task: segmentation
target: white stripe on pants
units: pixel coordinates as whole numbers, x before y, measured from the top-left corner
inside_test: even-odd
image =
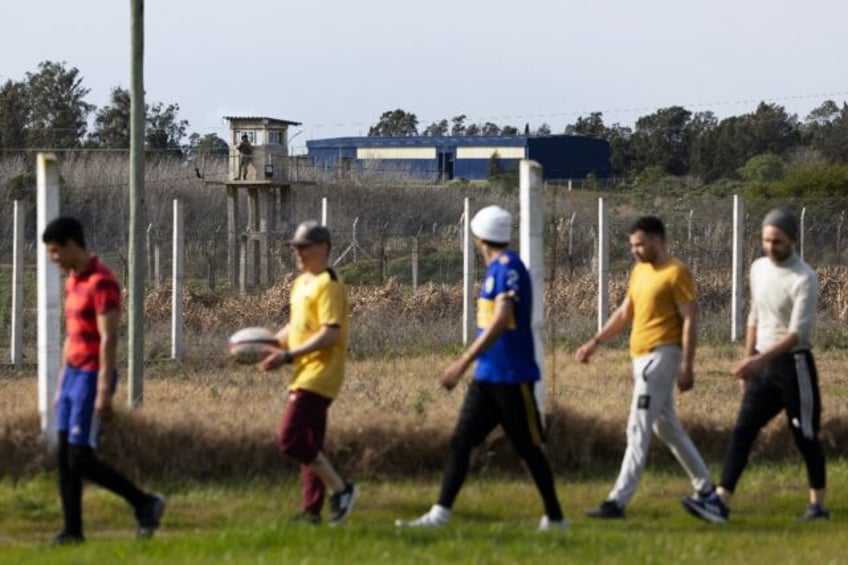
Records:
[[[682,428],[676,414],[673,392],[680,369],[682,355],[681,348],[675,344],[655,348],[650,354],[632,360],[634,383],[633,395],[627,429],[627,446],[617,481],[608,498],[625,507],[634,494],[646,466],[652,431],[667,445],[689,476],[696,491],[703,492],[711,490],[713,486],[707,466],[687,434]]]
[[[807,439],[812,439],[815,435],[813,428],[814,398],[810,373],[806,355],[802,352],[797,352],[793,355],[795,363],[796,375],[798,381],[799,391],[799,399],[800,427],[803,437]]]

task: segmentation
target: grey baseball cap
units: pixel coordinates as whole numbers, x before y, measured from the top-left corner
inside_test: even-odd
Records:
[[[324,226],[313,220],[302,222],[296,229],[292,238],[288,243],[294,246],[323,243],[331,244],[331,238],[330,231]]]

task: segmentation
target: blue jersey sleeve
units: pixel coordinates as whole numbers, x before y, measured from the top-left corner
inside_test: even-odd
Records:
[[[506,256],[502,256],[503,262],[499,259],[497,268],[494,274],[494,283],[491,297],[495,298],[501,295],[505,294],[517,302],[521,295],[523,289],[521,287],[520,275],[518,271],[512,263]]]

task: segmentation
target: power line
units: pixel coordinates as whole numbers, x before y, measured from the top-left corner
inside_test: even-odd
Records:
[[[557,112],[550,112],[493,116],[466,117],[466,123],[478,124],[498,120],[510,120],[527,121],[533,118],[547,118],[589,115],[594,112],[599,112],[605,115],[623,113],[654,112],[660,109],[675,106],[680,106],[684,108],[708,108],[726,106],[758,104],[762,102],[771,103],[785,101],[828,98],[848,97],[848,91],[836,91],[832,92],[779,96],[763,98],[729,99],[720,101],[702,102],[687,104],[672,104],[664,106],[632,106],[602,109],[598,108],[590,110],[568,110]],[[329,122],[326,123],[302,124],[306,128],[371,127],[375,122]],[[200,127],[224,131],[228,130],[226,125],[207,125]],[[419,120],[419,124],[430,122],[436,122],[442,119],[452,119],[441,117],[433,120],[425,119]]]

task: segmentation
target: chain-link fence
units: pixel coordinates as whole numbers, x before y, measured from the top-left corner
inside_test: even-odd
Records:
[[[494,202],[513,212],[516,223],[513,245],[518,248],[518,191],[468,183],[428,185],[347,182],[334,184],[297,184],[288,190],[269,234],[270,281],[280,281],[295,271],[293,258],[285,243],[298,221],[321,218],[326,198],[327,223],[333,235],[332,262],[349,286],[378,285],[392,279],[401,286],[433,284],[457,286],[462,282],[462,217],[464,197],[470,198],[472,211]],[[630,224],[641,214],[659,215],[666,224],[669,251],[692,267],[699,289],[699,305],[715,319],[713,333],[718,338],[728,337],[734,198],[698,195],[674,196],[628,191],[599,192],[571,189],[566,182],[545,187],[545,269],[548,315],[554,338],[573,339],[590,331],[596,322],[598,245],[598,199],[603,194],[608,216],[610,243],[610,305],[620,302],[631,263],[627,234]],[[148,165],[146,191],[148,238],[146,259],[149,288],[169,282],[172,262],[172,205],[174,197],[183,201],[185,234],[185,279],[189,288],[228,288],[227,194],[225,185],[209,183],[181,163],[163,162]],[[837,321],[848,313],[846,293],[845,213],[848,197],[786,201],[745,198],[744,265],[760,255],[760,221],[768,209],[780,205],[790,206],[804,223],[798,247],[807,261],[820,272],[822,319]],[[127,257],[128,195],[125,164],[117,159],[111,163],[99,162],[96,171],[80,160],[62,164],[62,213],[78,216],[85,225],[89,245],[126,280]],[[12,242],[10,195],[0,195],[0,214],[8,220],[0,225],[0,301],[0,312],[4,328],[9,324]],[[34,272],[36,243],[34,206],[29,202],[25,240],[27,270]],[[247,226],[246,195],[239,196],[239,226]],[[482,266],[478,260],[475,280],[482,275]]]
[[[412,281],[412,257],[417,256],[419,282],[455,283],[461,280],[461,219],[464,197],[472,198],[472,210],[496,202],[518,215],[518,191],[460,182],[444,185],[413,185],[401,182],[381,183],[372,180],[368,183],[295,183],[275,219],[276,229],[270,234],[276,278],[291,268],[291,258],[282,243],[299,221],[322,216],[322,198],[328,202],[328,224],[334,235],[334,259],[339,269],[348,271],[353,283],[376,283],[391,275],[407,285]],[[612,270],[628,266],[627,227],[638,215],[653,214],[665,220],[670,250],[698,272],[729,270],[732,227],[732,197],[662,195],[618,190],[603,193],[576,189],[578,183],[559,182],[545,187],[546,278],[551,279],[593,270],[597,259],[598,196],[604,194],[612,238],[610,264]],[[160,278],[164,280],[171,263],[172,199],[181,198],[185,209],[186,279],[209,281],[209,272],[216,273],[215,283],[226,281],[227,201],[225,185],[206,183],[206,178],[219,178],[227,163],[211,161],[200,170],[193,164],[165,160],[147,163],[145,192],[150,255],[159,247]],[[62,213],[78,216],[85,225],[89,247],[109,259],[117,269],[126,261],[128,210],[127,164],[124,156],[100,156],[95,159],[74,157],[61,164]],[[776,205],[790,206],[803,220],[804,227],[799,245],[806,260],[815,267],[845,265],[845,216],[847,198],[780,201],[745,199],[745,261],[759,255],[759,221],[767,210]],[[0,214],[8,221],[0,223],[0,264],[12,261],[12,194],[1,191]],[[26,196],[26,249],[32,255],[36,242],[34,192]],[[24,161],[0,162],[0,188],[16,173],[26,172]],[[247,223],[246,190],[240,192],[239,221],[242,233]],[[154,277],[152,256],[148,262],[151,281]]]
[[[462,280],[461,255],[463,198],[471,198],[472,210],[496,202],[519,216],[517,193],[474,186],[393,186],[309,185],[292,187],[289,206],[279,211],[275,230],[270,233],[272,281],[293,270],[292,258],[284,243],[300,220],[321,218],[323,198],[327,203],[327,223],[334,236],[333,262],[351,284],[378,284],[393,276],[402,284],[412,284],[414,272],[418,283],[456,284]],[[730,276],[731,241],[733,232],[732,197],[665,198],[661,196],[636,197],[629,194],[615,193],[603,197],[608,210],[611,273],[626,272],[631,260],[627,240],[628,226],[641,214],[657,214],[666,224],[669,250],[698,273]],[[221,285],[227,283],[227,204],[224,186],[182,181],[173,184],[155,183],[148,187],[147,264],[150,283],[168,280],[172,261],[172,198],[182,199],[185,212],[186,278],[192,284]],[[597,264],[598,196],[594,193],[570,191],[563,184],[545,188],[545,217],[546,281],[593,272]],[[748,262],[760,254],[760,221],[767,209],[784,204],[794,210],[804,224],[797,248],[814,268],[846,265],[845,213],[848,204],[848,198],[788,201],[746,200],[744,259]],[[127,195],[120,185],[67,187],[62,200],[62,213],[82,218],[90,248],[100,254],[117,270],[125,274],[127,258]],[[7,219],[0,234],[0,263],[10,264],[12,247],[11,201],[0,202],[0,214]],[[25,245],[28,265],[34,262],[36,239],[34,206],[27,206]],[[241,232],[248,222],[244,195],[239,206]]]

